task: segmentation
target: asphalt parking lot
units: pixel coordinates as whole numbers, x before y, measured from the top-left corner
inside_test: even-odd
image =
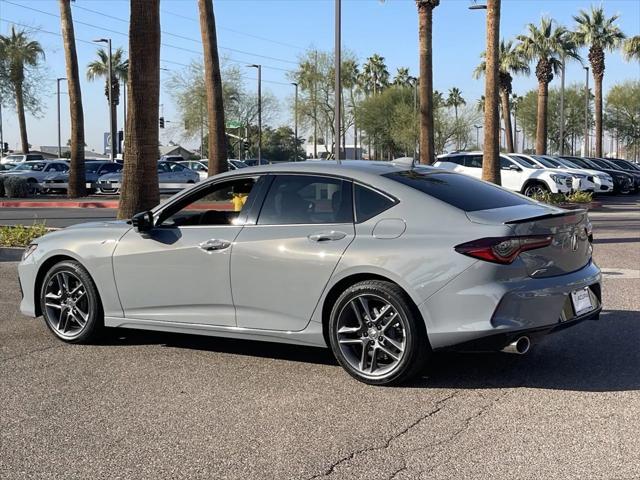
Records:
[[[422,380],[410,386],[381,389],[360,384],[344,373],[326,350],[262,343],[150,332],[115,331],[99,345],[79,346],[62,344],[50,335],[41,320],[23,318],[17,310],[20,296],[15,262],[0,263],[0,478],[110,478],[304,479],[551,478],[640,478],[640,212],[639,197],[615,197],[593,214],[596,261],[606,274],[603,287],[605,310],[598,322],[586,322],[542,340],[526,357],[503,354],[438,354]]]

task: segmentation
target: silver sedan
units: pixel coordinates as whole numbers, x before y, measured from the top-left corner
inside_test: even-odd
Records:
[[[328,161],[264,166],[219,174],[178,194],[151,210],[137,214],[132,220],[79,225],[45,235],[28,246],[18,270],[23,293],[21,312],[33,317],[43,316],[47,326],[60,340],[76,343],[92,341],[105,326],[230,337],[328,347],[348,373],[363,382],[380,385],[400,383],[418,375],[429,361],[433,351],[446,349],[495,350],[524,353],[545,334],[598,316],[601,308],[601,272],[592,260],[591,227],[585,211],[569,211],[542,204],[471,177],[432,168],[413,168],[384,162],[346,161],[340,166]]]

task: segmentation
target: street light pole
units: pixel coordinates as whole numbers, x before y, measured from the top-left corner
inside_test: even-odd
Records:
[[[294,161],[298,161],[298,149],[297,151],[298,145],[297,146],[298,138],[298,83],[293,82],[291,83],[295,88],[294,114]]]
[[[258,150],[257,155],[258,165],[262,164],[261,163],[262,135],[262,109],[261,86],[261,64],[253,64],[248,67],[257,69],[257,85],[258,107]]]
[[[109,104],[110,132],[110,160],[115,163],[115,157],[116,135],[114,125],[112,87],[112,79],[113,75],[112,64],[112,43],[111,38],[103,38],[94,40],[95,43],[106,43],[108,46],[108,100]]]
[[[589,156],[589,94],[589,67],[584,67],[586,73],[585,94],[585,114],[584,147],[584,156],[587,157]]]
[[[57,85],[57,123],[58,145],[58,158],[62,158],[61,143],[61,119],[60,96],[60,81],[67,79],[65,77],[61,77],[56,79]]]
[[[338,165],[341,165],[340,152],[340,140],[341,136],[340,127],[341,99],[341,0],[335,0],[335,35],[334,58],[335,64],[334,68],[335,72],[335,97],[334,101],[335,111],[334,115],[335,119],[334,155]]]

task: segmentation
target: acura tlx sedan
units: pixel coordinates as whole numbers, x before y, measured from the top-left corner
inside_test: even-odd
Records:
[[[339,363],[354,377],[366,383],[382,385],[403,382],[420,373],[435,349],[500,350],[524,353],[545,334],[597,316],[601,309],[601,272],[592,260],[591,227],[585,211],[568,211],[546,205],[468,176],[432,168],[414,168],[386,162],[346,161],[340,166],[328,161],[281,164],[242,169],[215,176],[179,193],[152,210],[137,214],[132,220],[83,224],[45,235],[26,248],[19,270],[23,295],[21,311],[31,317],[43,316],[49,329],[63,342],[91,342],[105,326],[220,336],[330,347]]]

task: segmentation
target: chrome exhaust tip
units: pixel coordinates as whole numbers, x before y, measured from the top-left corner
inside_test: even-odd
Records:
[[[501,350],[502,352],[523,355],[527,353],[530,350],[531,344],[529,337],[525,336],[520,336],[516,340],[509,344]]]

